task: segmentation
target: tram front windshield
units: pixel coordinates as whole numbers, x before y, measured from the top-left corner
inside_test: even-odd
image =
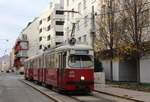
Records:
[[[93,67],[93,63],[94,65],[92,58],[92,56],[86,55],[71,55],[69,58],[69,66],[75,68],[89,68]]]

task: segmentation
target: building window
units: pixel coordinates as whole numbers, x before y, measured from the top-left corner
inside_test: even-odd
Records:
[[[56,25],[64,25],[64,21],[56,21]]]
[[[47,28],[48,32],[51,28],[51,27],[50,24]]]
[[[77,25],[77,30],[80,30],[79,23],[80,25],[80,21],[77,21],[76,27]]]
[[[50,34],[47,38],[47,40],[50,40],[51,37]]]
[[[61,44],[61,42],[56,42],[56,46],[57,45]]]
[[[28,43],[23,41],[23,42],[20,43],[21,48],[24,49],[28,49]]]
[[[86,9],[86,2],[87,4],[86,0],[83,0],[83,9]]]
[[[70,18],[70,14],[68,12],[67,14],[67,20],[71,19]]]
[[[41,33],[42,31],[42,27],[39,32]]]
[[[72,13],[72,18],[74,18],[74,13]],[[71,10],[74,11],[74,9]]]
[[[85,43],[87,39],[87,35],[84,35],[83,37],[84,41]]]
[[[40,26],[42,24],[42,20],[40,20]]]
[[[82,2],[78,3],[78,12],[81,12],[81,3]]]
[[[79,36],[78,41],[81,42],[81,37],[80,38]]]
[[[64,11],[58,10],[56,10],[56,14],[63,15],[64,13]]]
[[[67,0],[67,6],[69,6],[69,0]]]
[[[42,37],[41,38],[40,36],[39,41],[42,41]]]
[[[22,36],[22,40],[27,40],[27,35],[23,34]]]
[[[42,45],[41,46],[40,44],[39,49],[42,49]]]
[[[87,27],[88,23],[88,16],[85,16],[84,19],[84,26]]]
[[[52,45],[48,45],[47,48],[50,48],[51,46]]]
[[[57,36],[63,36],[64,34],[64,32],[58,32],[57,30],[56,35]]]
[[[47,21],[50,21],[51,17],[49,15]]]

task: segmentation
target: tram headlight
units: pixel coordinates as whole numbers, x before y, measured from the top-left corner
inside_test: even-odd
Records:
[[[84,78],[86,77],[82,76],[79,78],[83,81],[86,79]]]

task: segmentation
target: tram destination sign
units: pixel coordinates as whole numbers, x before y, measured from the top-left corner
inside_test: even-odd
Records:
[[[71,50],[70,53],[71,54],[84,55],[93,55],[93,51],[87,50]]]
[[[75,50],[75,53],[80,54],[88,54],[90,52],[87,50]]]

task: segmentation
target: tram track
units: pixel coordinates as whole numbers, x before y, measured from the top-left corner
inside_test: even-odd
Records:
[[[96,95],[93,93],[88,94],[84,95],[72,95],[68,94],[70,95],[66,94],[64,95],[65,94],[61,94],[55,91],[45,88],[34,83],[30,82],[26,80],[21,79],[19,80],[29,86],[38,91],[42,94],[46,96],[52,100],[52,101],[57,102],[104,102],[101,100],[107,100],[107,102],[112,102],[102,97],[98,97],[101,95]],[[130,100],[125,102],[132,102],[130,101],[134,102],[136,101],[134,100],[124,99],[126,100]],[[106,95],[107,95],[109,94],[98,92],[96,93],[98,93]],[[113,96],[111,95],[109,96],[115,97],[117,96]],[[118,102],[122,102],[120,101],[115,101]],[[119,97],[117,98],[121,98],[123,97]],[[137,101],[136,102],[140,102],[138,101]],[[94,92],[96,92],[95,90]]]
[[[120,98],[128,100],[135,102],[143,102],[145,101],[135,100],[137,99],[132,99],[132,97],[129,97],[125,96],[127,97],[124,96],[116,95],[109,93],[97,90],[95,90],[93,91],[101,94],[103,94],[108,95],[114,97]]]
[[[42,94],[46,96],[55,102],[60,102],[58,99],[54,98],[51,96],[47,94],[41,90],[35,87],[30,83],[24,80],[19,80],[22,82],[36,90]]]
[[[46,96],[55,102],[81,102],[79,101],[78,101],[65,95],[62,95],[57,92],[54,91],[43,87],[28,81],[20,79],[22,80],[19,80],[29,86],[38,91],[42,94]]]

